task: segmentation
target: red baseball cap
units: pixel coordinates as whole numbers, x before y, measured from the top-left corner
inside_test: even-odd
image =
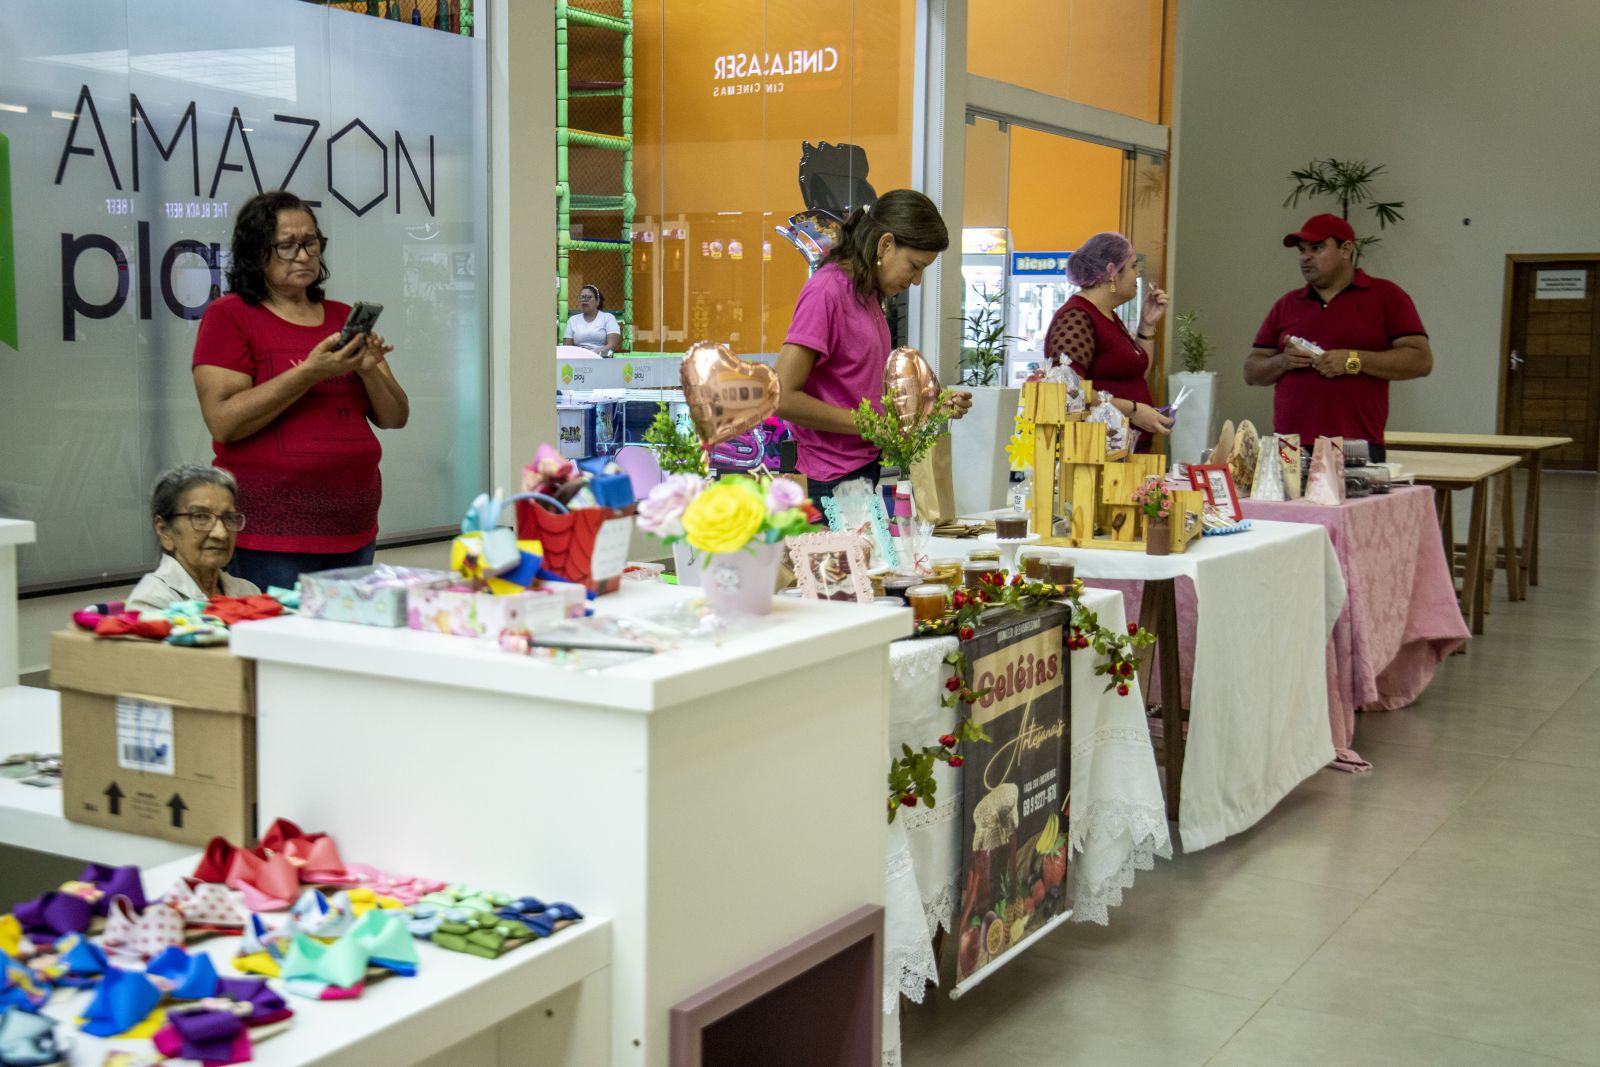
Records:
[[[1307,220],[1299,231],[1288,234],[1283,238],[1283,246],[1292,247],[1302,241],[1314,243],[1329,238],[1334,238],[1341,243],[1348,241],[1352,242],[1356,240],[1354,230],[1346,220],[1338,216],[1324,213],[1313,216]]]

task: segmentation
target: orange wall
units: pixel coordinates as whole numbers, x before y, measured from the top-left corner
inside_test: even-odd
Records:
[[[1013,125],[1010,140],[1009,221],[1013,248],[1022,251],[1073,250],[1096,232],[1120,229],[1123,180],[1123,154],[1120,150]]]
[[[971,73],[1153,122],[1164,122],[1164,72],[1167,66],[1163,45],[1170,23],[1169,0],[1013,0],[1003,5],[971,6],[968,19],[968,68]]]
[[[879,194],[909,184],[912,115],[914,0],[813,0],[803,5],[777,0],[658,0],[635,7],[635,190],[638,217],[650,216],[689,228],[687,283],[689,291],[707,294],[708,312],[691,331],[691,342],[701,333],[746,352],[778,350],[807,270],[802,256],[772,230],[804,206],[797,180],[802,141],[856,144],[867,151],[870,181]],[[764,77],[717,77],[717,60],[740,54],[782,55],[830,48],[838,56],[833,70]],[[660,314],[660,298],[636,270],[635,295],[639,328],[648,330]],[[704,256],[702,245],[713,240],[743,244],[743,260]],[[717,95],[717,90],[757,85],[762,91]],[[772,261],[762,263],[762,242],[772,243]]]

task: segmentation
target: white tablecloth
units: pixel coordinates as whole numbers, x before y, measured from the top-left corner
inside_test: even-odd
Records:
[[[1230,536],[1201,538],[1182,554],[1155,556],[1129,550],[1061,549],[1074,560],[1079,578],[1115,580],[1190,579],[1197,598],[1196,636],[1189,727],[1179,811],[1179,831],[1186,852],[1204,848],[1252,826],[1300,782],[1330,762],[1334,755],[1328,727],[1325,647],[1346,598],[1344,580],[1326,531],[1319,526],[1254,520],[1251,530]],[[973,547],[993,547],[992,537],[963,541],[934,540],[935,559],[960,558]]]
[[[1072,733],[1068,881],[1074,921],[1106,924],[1108,908],[1120,904],[1122,891],[1133,883],[1135,870],[1150,870],[1155,856],[1171,857],[1170,838],[1157,771],[1137,685],[1125,698],[1103,691],[1104,681],[1092,674],[1092,650],[1071,655]],[[884,1010],[895,1014],[900,994],[921,1003],[928,983],[938,983],[931,938],[940,926],[949,931],[957,903],[960,856],[961,770],[938,764],[935,808],[902,809],[889,833]],[[942,660],[958,646],[954,637],[898,642],[891,646],[892,695],[889,750],[898,754],[902,742],[918,749],[955,728],[956,710],[940,704],[949,670]],[[1111,629],[1126,626],[1121,594],[1089,589],[1083,601]],[[885,1047],[897,1046],[898,1028],[897,1015],[886,1021]]]

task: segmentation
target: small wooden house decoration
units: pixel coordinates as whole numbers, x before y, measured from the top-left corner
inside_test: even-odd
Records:
[[[1028,382],[1023,385],[1023,417],[1034,424],[1033,488],[1031,525],[1040,545],[1145,550],[1148,520],[1131,496],[1148,478],[1164,475],[1163,456],[1132,454],[1127,450],[1107,452],[1108,426],[1086,421],[1087,411],[1068,412],[1068,384],[1052,382]],[[1174,504],[1170,522],[1171,552],[1181,553],[1201,531],[1205,497],[1198,490],[1173,490]],[[1070,510],[1070,533],[1054,535],[1054,516]],[[1088,409],[1098,402],[1090,381],[1081,382]]]

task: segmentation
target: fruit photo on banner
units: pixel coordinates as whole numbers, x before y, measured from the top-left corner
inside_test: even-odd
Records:
[[[1064,817],[1068,780],[1068,666],[1064,635],[1070,617],[1066,605],[1052,604],[1029,611],[1004,613],[992,623],[980,625],[962,645],[966,656],[964,686],[979,697],[962,707],[967,721],[980,727],[988,739],[963,742],[962,830],[963,886],[958,931],[957,984],[968,982],[1011,950],[1043,932],[1067,911],[1065,883],[1067,848]]]

